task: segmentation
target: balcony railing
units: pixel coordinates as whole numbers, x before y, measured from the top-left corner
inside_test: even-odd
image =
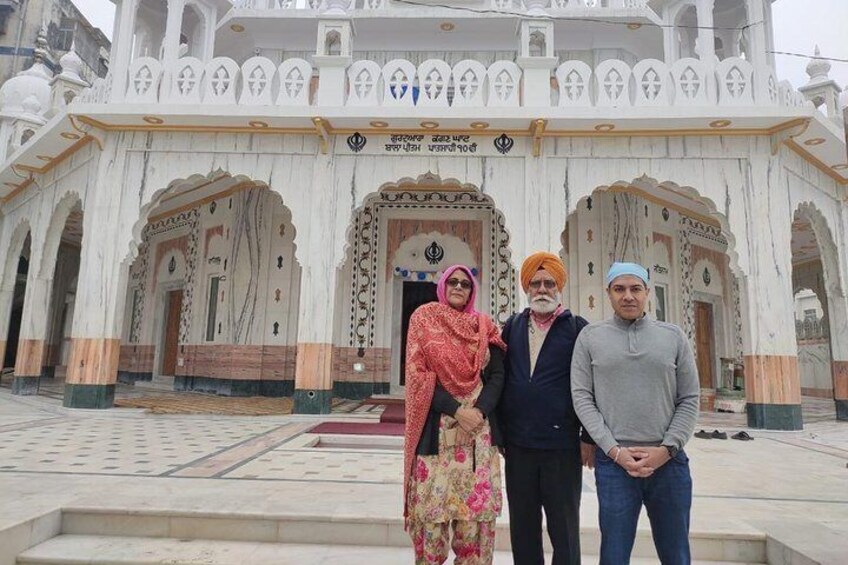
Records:
[[[345,11],[380,10],[411,6],[425,6],[436,0],[413,0],[412,3],[396,2],[392,0],[235,0],[233,4],[235,9],[284,10],[311,10],[322,11],[331,7]],[[567,11],[585,11],[589,9],[643,9],[648,7],[648,0],[487,0],[489,9],[517,12],[527,11],[540,8],[554,12]]]
[[[828,325],[824,319],[820,319],[795,320],[796,332],[796,337],[798,341],[808,341],[823,340],[829,338],[829,329]]]
[[[206,63],[187,56],[175,61],[170,69],[164,69],[161,61],[151,58],[138,58],[130,64],[127,89],[122,101],[133,103],[204,104],[233,104],[251,106],[313,106],[314,86],[337,89],[345,107],[522,107],[523,69],[513,61],[496,61],[487,67],[475,60],[460,61],[452,66],[441,60],[431,59],[417,65],[399,58],[383,65],[367,60],[356,61],[347,68],[345,80],[321,84],[308,60],[289,58],[279,65],[264,57],[253,57],[241,65],[226,57],[215,58]],[[731,58],[720,61],[713,70],[698,59],[684,58],[670,65],[655,59],[641,60],[632,67],[620,60],[605,60],[593,68],[583,62],[572,60],[559,64],[551,79],[543,78],[537,87],[550,89],[549,103],[541,106],[582,108],[601,107],[773,106],[800,107],[809,103],[787,82],[777,82],[772,71],[765,78],[766,86],[757,90],[753,66],[742,58]],[[77,98],[78,103],[110,101],[109,81],[100,79]]]

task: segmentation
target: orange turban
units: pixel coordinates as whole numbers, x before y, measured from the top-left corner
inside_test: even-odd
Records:
[[[547,252],[537,252],[526,259],[522,265],[520,273],[521,284],[525,293],[528,292],[530,282],[534,275],[540,270],[544,269],[553,277],[557,284],[558,290],[561,291],[566,281],[567,276],[564,264],[558,256]]]

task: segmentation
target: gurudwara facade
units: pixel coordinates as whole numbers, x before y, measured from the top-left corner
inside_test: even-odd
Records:
[[[295,412],[327,413],[333,396],[360,398],[403,391],[405,329],[413,308],[434,298],[435,278],[450,263],[468,263],[483,283],[478,306],[501,322],[524,303],[515,276],[524,256],[539,249],[560,253],[570,270],[564,303],[591,321],[611,315],[602,280],[614,260],[633,260],[651,267],[651,314],[684,327],[697,354],[704,409],[746,410],[751,427],[800,429],[802,394],[835,399],[838,417],[848,420],[848,168],[840,91],[823,60],[809,63],[810,82],[798,91],[774,74],[771,0],[470,0],[429,4],[427,0],[242,0],[118,0],[110,74],[88,86],[79,76],[79,58],[69,52],[55,77],[40,59],[2,87],[0,343],[18,394],[33,394],[43,378],[64,378],[66,407],[110,408],[116,384],[172,377],[173,388],[230,395],[294,396]]]

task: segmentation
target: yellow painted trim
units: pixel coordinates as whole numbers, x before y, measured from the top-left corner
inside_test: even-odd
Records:
[[[91,136],[87,135],[74,143],[58,155],[52,160],[48,162],[42,167],[36,167],[28,165],[13,165],[21,170],[37,174],[45,174],[57,166],[66,159],[83,147],[95,139]]]
[[[103,141],[80,128],[75,122],[76,116],[72,114],[68,114],[69,121],[74,129],[81,134],[82,134],[82,138],[91,137],[97,143],[98,147],[102,152],[103,149]]]
[[[261,189],[268,188],[264,185],[258,184],[252,181],[246,181],[237,184],[225,190],[189,203],[169,211],[154,216],[147,219],[148,223],[152,223],[178,214],[185,211],[192,209],[221,198],[224,198],[236,192],[250,188],[259,188]],[[181,193],[173,197],[185,195]],[[202,186],[207,186],[212,183],[207,183]]]
[[[829,166],[821,161],[802,147],[792,139],[786,139],[784,144],[815,167],[841,185],[848,185],[848,180],[840,175]]]
[[[532,153],[534,157],[538,157],[541,155],[542,143],[542,139],[544,135],[547,124],[547,121],[543,119],[538,119],[531,122],[531,133],[533,137],[533,144]]]
[[[14,198],[19,194],[28,188],[34,182],[32,178],[26,179],[20,184],[16,188],[0,201],[4,204],[10,201]]]
[[[386,135],[415,133],[452,135],[456,134],[487,135],[479,130],[471,128],[444,129],[406,128],[333,128],[326,119],[318,117],[313,118],[316,128],[271,127],[258,129],[247,126],[200,126],[108,124],[80,114],[77,118],[81,122],[106,131],[144,131],[238,133],[275,134],[285,133],[298,134],[316,134],[318,119],[330,135],[347,135],[357,132],[364,134]],[[637,137],[654,136],[658,137],[675,136],[769,136],[806,123],[809,118],[797,118],[769,128],[734,128],[718,130],[710,128],[668,129],[618,129],[607,132],[600,132],[593,130],[546,130],[542,133],[542,137]],[[487,130],[491,136],[496,133],[506,133],[512,136],[529,137],[534,135],[534,120],[528,129],[500,129],[491,127]]]
[[[328,121],[320,117],[316,117],[312,119],[315,129],[320,141],[321,154],[327,154],[329,150],[330,137],[332,134],[332,127]]]
[[[624,185],[613,185],[606,189],[607,192],[633,194],[653,203],[676,211],[686,216],[697,220],[714,227],[721,229],[721,224],[715,218],[697,213],[676,204],[653,195],[638,188],[632,185],[622,186]]]

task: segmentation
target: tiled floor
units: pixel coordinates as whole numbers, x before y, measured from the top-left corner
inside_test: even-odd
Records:
[[[402,453],[396,448],[365,438],[359,447],[310,446],[316,441],[308,429],[325,420],[374,421],[380,416],[376,410],[357,412],[354,405],[328,417],[290,416],[249,417],[202,415],[154,415],[131,409],[96,411],[66,410],[50,397],[17,397],[0,387],[0,526],[64,504],[173,507],[216,511],[282,512],[400,518]],[[695,488],[692,522],[693,531],[758,531],[770,519],[812,521],[848,535],[848,423],[834,421],[831,403],[812,401],[804,432],[750,432],[755,442],[693,439],[688,446]],[[592,471],[585,470],[582,515],[584,527],[596,527],[597,508]],[[698,427],[734,431],[745,423],[738,415],[703,414]]]

